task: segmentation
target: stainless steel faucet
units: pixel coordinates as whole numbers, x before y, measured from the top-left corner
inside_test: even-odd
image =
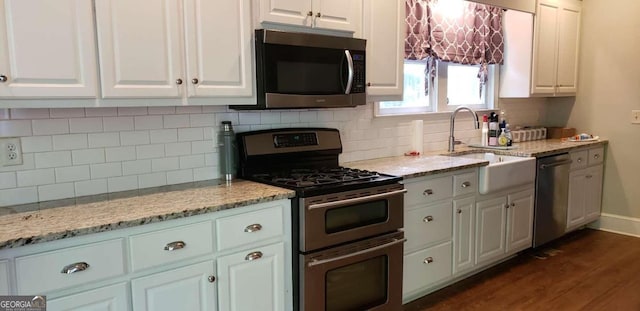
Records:
[[[456,109],[455,109],[451,115],[450,122],[449,148],[448,149],[449,153],[454,151],[455,140],[454,135],[454,127],[455,117],[459,110],[467,110],[473,115],[475,122],[475,129],[479,129],[479,120],[477,115],[473,110],[469,108],[464,106],[461,106]]]

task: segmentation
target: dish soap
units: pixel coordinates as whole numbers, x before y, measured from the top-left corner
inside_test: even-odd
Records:
[[[505,133],[505,128],[503,128],[498,138],[498,145],[501,146],[507,146],[508,141],[507,137]]]

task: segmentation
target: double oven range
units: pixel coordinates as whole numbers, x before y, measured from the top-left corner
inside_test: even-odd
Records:
[[[289,128],[238,133],[237,139],[240,158],[239,163],[239,174],[241,178],[295,190],[297,195],[292,201],[292,235],[294,287],[294,305],[296,310],[346,310],[399,310],[402,304],[402,268],[404,235],[401,229],[403,225],[403,206],[405,189],[400,182],[401,178],[374,172],[340,167],[338,163],[338,156],[342,151],[339,130],[326,128]]]

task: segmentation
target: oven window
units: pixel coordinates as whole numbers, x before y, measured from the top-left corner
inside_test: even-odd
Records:
[[[388,256],[380,256],[374,258],[352,264],[331,270],[326,273],[325,296],[325,302],[326,310],[339,311],[349,311],[364,310],[385,304],[387,300],[388,276]]]
[[[325,214],[325,232],[329,234],[378,223],[387,222],[389,209],[387,200],[379,200],[327,210]]]

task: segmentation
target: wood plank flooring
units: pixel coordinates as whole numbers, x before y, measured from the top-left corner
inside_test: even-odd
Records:
[[[607,310],[613,311],[640,310],[640,239],[596,230],[585,229],[571,234],[542,248],[543,252],[554,255],[543,259],[536,258],[534,251],[528,251],[513,259],[488,270],[405,305],[403,311],[444,310]]]

